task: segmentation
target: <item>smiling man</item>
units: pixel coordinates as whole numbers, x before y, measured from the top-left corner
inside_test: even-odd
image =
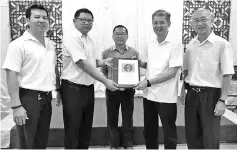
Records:
[[[107,126],[109,134],[109,141],[111,148],[118,148],[120,145],[120,140],[121,138],[122,139],[122,146],[127,149],[128,148],[132,148],[132,139],[133,121],[134,99],[135,90],[131,88],[123,89],[119,88],[121,89],[117,91],[111,91],[110,89],[106,89],[106,95],[107,117]],[[114,27],[113,32],[112,38],[113,38],[115,44],[104,51],[103,52],[102,57],[103,59],[112,58],[127,58],[131,59],[134,58],[138,58],[139,56],[138,52],[133,48],[127,45],[126,42],[128,38],[128,31],[126,27],[122,25],[118,25]],[[119,131],[118,128],[118,118],[120,105],[121,105],[122,119],[122,134],[120,139]],[[111,78],[110,75],[112,75],[107,73],[113,68],[104,66],[103,68],[102,66],[102,71],[105,75],[107,78]],[[131,71],[132,69],[132,65],[128,64],[126,64],[123,68],[127,71]]]
[[[52,91],[59,88],[59,78],[56,63],[56,57],[55,48],[53,42],[46,38],[45,35],[49,28],[49,18],[48,11],[41,5],[35,4],[27,8],[25,15],[26,15],[26,19],[29,29],[20,37],[10,43],[3,67],[7,72],[8,91],[11,98],[11,104],[13,111],[13,115],[17,130],[17,148],[22,149],[46,149],[50,125],[52,110],[51,102],[52,98]],[[61,95],[57,92],[57,99]]]
[[[159,127],[158,114],[160,117],[164,133],[164,149],[175,149],[177,144],[176,122],[177,112],[177,108],[176,103],[178,99],[178,91],[177,80],[179,79],[177,73],[182,65],[182,59],[183,51],[181,43],[177,43],[172,40],[172,36],[168,29],[171,24],[170,17],[170,13],[164,10],[156,10],[152,15],[152,22],[153,30],[156,35],[152,41],[147,44],[148,46],[145,52],[147,60],[147,64],[145,63],[141,63],[141,67],[147,68],[146,73],[146,79],[142,81],[137,85],[136,89],[140,90],[144,89],[143,93],[144,121],[144,135],[146,147],[148,149],[158,149],[158,129]]]
[[[101,75],[99,71],[95,69],[109,63],[111,59],[100,60],[96,59],[96,50],[94,44],[88,33],[92,28],[94,20],[94,17],[91,11],[85,8],[81,8],[75,12],[73,21],[74,25],[70,31],[64,33],[63,42],[63,46],[64,46],[62,50],[63,58],[62,81],[61,85],[63,110],[64,126],[65,130],[65,135],[64,139],[65,149],[88,149],[89,147],[93,120],[94,108],[94,85],[95,79],[103,83],[109,90],[114,91],[118,89],[117,84]]]
[[[232,48],[230,43],[224,39],[214,34],[212,28],[214,17],[210,11],[206,9],[199,9],[192,14],[191,25],[197,34],[195,38],[188,43],[185,55],[183,65],[184,77],[187,84],[186,89],[188,90],[185,101],[185,124],[187,144],[189,149],[219,149],[220,141],[220,120],[226,109],[225,102],[228,96],[229,89],[231,78],[234,73]],[[182,97],[184,97],[185,93],[182,89]]]

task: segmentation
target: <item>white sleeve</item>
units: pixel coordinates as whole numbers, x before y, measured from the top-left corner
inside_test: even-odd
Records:
[[[85,50],[83,42],[78,38],[70,36],[66,36],[68,37],[63,38],[63,44],[65,48],[65,49],[71,57],[74,63],[75,63],[80,60],[86,60]]]
[[[182,66],[183,60],[183,48],[182,44],[177,44],[177,46],[176,44],[171,52],[171,55],[169,61],[169,67],[173,67]]]
[[[21,46],[21,43],[17,41],[14,41],[10,43],[8,48],[5,60],[2,67],[4,69],[8,69],[19,73],[21,71],[23,60],[23,54]]]

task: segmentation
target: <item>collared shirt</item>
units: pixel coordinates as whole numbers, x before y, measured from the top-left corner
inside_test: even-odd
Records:
[[[56,79],[55,69],[56,61],[56,54],[54,45],[52,41],[45,37],[45,46],[43,45],[34,37],[26,30],[23,35],[10,43],[7,53],[5,61],[3,65],[3,69],[8,69],[19,73],[18,78],[19,86],[23,88],[34,90],[45,91],[51,91],[55,89]]]
[[[191,40],[187,46],[186,52],[184,58],[184,62],[183,66],[184,70],[188,70],[188,75],[185,80],[185,81],[191,85],[198,86],[205,86],[212,87],[221,88],[222,86],[223,75],[228,74],[234,74],[233,59],[233,54],[231,46],[229,42],[222,38],[216,35],[212,32],[205,41],[201,43],[199,42],[198,37],[196,37],[192,40]]]
[[[82,60],[86,60],[92,65],[96,67],[96,54],[94,45],[91,38],[87,35],[87,36],[84,35],[74,27],[73,27],[71,31],[67,33],[64,34],[63,42],[63,46],[62,50],[63,60],[62,79],[68,80],[72,82],[77,84],[88,85],[94,84],[94,78],[93,78],[79,67],[76,63],[77,61]]]
[[[169,32],[166,38],[162,43],[158,43],[157,39],[154,39],[150,42],[148,44],[147,50],[145,51],[147,56],[147,64],[146,79],[151,79],[173,67],[178,67],[182,66],[183,56],[183,52],[182,45],[183,44],[174,42],[171,39],[170,34]],[[151,87],[145,88],[143,92],[143,96],[149,100],[158,102],[167,103],[176,103],[178,98],[178,82],[179,78],[178,73],[178,71],[175,77],[176,78],[173,78],[161,83],[151,85]]]
[[[125,51],[121,51],[117,50],[115,46],[112,46],[107,49],[103,51],[102,55],[102,59],[106,59],[111,57],[112,58],[124,58],[137,59],[139,58],[139,54],[138,51],[131,47],[126,45],[125,49],[123,50]],[[111,79],[110,75],[112,74],[108,74],[110,68],[111,70],[112,68],[105,66],[103,68],[102,66],[102,71],[107,78]]]

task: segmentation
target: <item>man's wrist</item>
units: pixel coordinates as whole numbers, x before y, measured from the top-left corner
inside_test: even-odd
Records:
[[[220,98],[219,97],[218,101],[223,102],[225,105],[225,100],[224,100]]]
[[[147,87],[151,87],[151,84],[149,80],[147,80]]]
[[[23,106],[23,104],[19,104],[21,105],[12,106],[11,109],[15,109],[19,108]]]
[[[61,87],[60,89],[60,87],[55,89],[56,92],[60,92]]]

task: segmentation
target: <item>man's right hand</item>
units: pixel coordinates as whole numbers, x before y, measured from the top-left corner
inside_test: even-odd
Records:
[[[107,79],[106,83],[105,84],[106,88],[110,90],[111,91],[115,91],[119,89],[118,86],[119,88],[118,84],[117,84],[111,80]]]
[[[184,105],[185,105],[185,101],[186,95],[185,89],[184,91],[181,91],[181,93],[179,97],[179,101]]]
[[[26,123],[26,119],[30,119],[27,117],[26,111],[22,105],[21,107],[14,109],[13,110],[13,116],[14,122],[18,125],[24,125]]]

